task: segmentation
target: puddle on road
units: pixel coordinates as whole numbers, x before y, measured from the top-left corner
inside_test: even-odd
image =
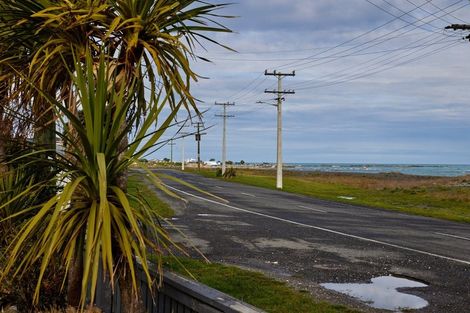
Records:
[[[320,285],[325,288],[345,294],[365,302],[370,306],[374,308],[398,311],[402,309],[420,309],[425,307],[429,304],[427,301],[419,297],[397,291],[400,288],[420,288],[427,287],[428,285],[408,279],[391,276],[383,276],[371,279],[372,283],[362,284],[347,284],[325,283]]]

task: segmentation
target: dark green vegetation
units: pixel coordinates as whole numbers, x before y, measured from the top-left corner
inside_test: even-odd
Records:
[[[454,178],[425,177],[396,174],[353,174],[331,173],[304,173],[288,171],[284,176],[284,191],[334,201],[394,210],[412,214],[437,218],[460,222],[470,223],[470,177],[466,176]],[[237,175],[229,180],[234,182],[266,188],[275,189],[275,172],[270,170],[237,169]],[[207,177],[216,177],[214,170],[201,170],[201,174]]]
[[[200,282],[259,308],[271,313],[290,313],[295,312],[310,313],[357,312],[340,305],[333,305],[323,302],[318,302],[313,299],[307,291],[297,291],[290,287],[285,283],[274,280],[258,272],[243,270],[239,268],[215,263],[209,264],[202,261],[191,259],[180,259],[181,264],[170,258],[166,258],[164,264],[168,269],[189,277],[188,271]]]

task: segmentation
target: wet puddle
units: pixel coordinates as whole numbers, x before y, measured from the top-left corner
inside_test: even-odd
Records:
[[[365,302],[370,306],[374,308],[396,311],[407,309],[420,309],[425,307],[429,304],[427,301],[419,297],[401,292],[398,291],[399,288],[423,288],[429,286],[423,283],[403,278],[391,276],[384,276],[371,279],[371,283],[363,284],[346,284],[326,283],[320,285],[325,288],[345,294]]]

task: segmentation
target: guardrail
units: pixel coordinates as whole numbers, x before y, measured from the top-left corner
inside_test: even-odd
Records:
[[[265,312],[214,289],[194,281],[169,272],[164,274],[163,285],[159,290],[152,294],[147,286],[146,277],[140,268],[137,274],[140,284],[142,298],[147,313],[250,313],[263,313]],[[113,296],[107,282],[99,280],[97,287],[95,305],[105,313],[127,313],[121,311],[119,286],[118,285]]]

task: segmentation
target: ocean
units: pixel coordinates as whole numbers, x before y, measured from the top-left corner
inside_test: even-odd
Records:
[[[355,173],[399,173],[411,175],[430,176],[453,177],[466,175],[470,175],[470,165],[456,165],[434,164],[353,164],[341,163],[337,164],[317,163],[287,163],[283,165],[289,170],[300,171],[338,172]]]

